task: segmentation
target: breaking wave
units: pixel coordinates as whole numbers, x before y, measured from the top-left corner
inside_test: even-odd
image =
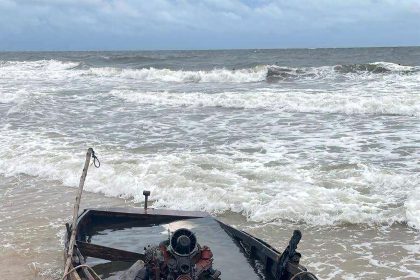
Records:
[[[356,163],[339,170],[331,170],[331,174],[323,174],[317,166],[302,169],[297,165],[267,166],[261,162],[236,160],[231,155],[217,154],[201,154],[187,153],[166,155],[162,154],[146,156],[99,149],[102,159],[101,169],[91,169],[84,188],[88,191],[133,200],[139,202],[143,201],[142,190],[147,189],[153,191],[153,207],[164,208],[207,211],[215,214],[230,211],[242,214],[251,221],[260,222],[269,222],[287,220],[315,225],[333,225],[346,223],[391,224],[398,222],[406,222],[415,229],[420,227],[419,220],[420,210],[416,204],[419,193],[415,187],[420,183],[417,175],[393,173]],[[80,159],[84,156],[71,150],[60,150],[60,140],[46,140],[42,135],[33,133],[21,138],[20,132],[10,132],[1,136],[2,140],[13,139],[10,143],[5,140],[0,154],[0,174],[7,176],[17,176],[24,174],[50,180],[59,180],[66,186],[77,187],[80,170]],[[411,189],[415,196],[405,204],[401,202]],[[36,149],[37,143],[48,143],[43,150]],[[332,180],[335,186],[327,187],[324,182]],[[19,145],[19,150],[13,149],[14,145]]]
[[[258,67],[238,70],[216,69],[208,71],[194,71],[176,70],[151,68],[135,69],[122,69],[109,67],[101,68],[92,68],[84,75],[91,75],[103,77],[120,77],[141,80],[155,82],[167,82],[190,83],[197,83],[201,82],[210,83],[224,83],[229,82],[240,83],[264,81],[266,79],[267,71],[267,66],[260,66]]]
[[[99,172],[93,169],[94,176],[89,176],[85,190],[115,197],[122,197],[142,201],[142,189],[150,189],[154,194],[154,206],[209,211],[215,213],[230,211],[240,213],[250,220],[260,222],[280,221],[286,219],[318,225],[348,223],[384,223],[407,222],[411,227],[420,228],[418,201],[419,191],[419,178],[414,172],[382,168],[379,164],[359,162],[338,174],[300,163],[298,158],[279,158],[287,164],[272,166],[260,158],[282,156],[281,151],[264,147],[265,155],[241,155],[241,149],[255,143],[253,128],[247,131],[239,129],[246,145],[225,147],[234,137],[223,135],[227,126],[239,120],[233,118],[229,124],[216,122],[237,113],[249,124],[255,117],[254,111],[214,110],[202,114],[212,123],[213,113],[217,112],[214,131],[199,130],[196,120],[190,122],[179,107],[210,107],[260,109],[270,109],[266,122],[273,122],[272,116],[279,112],[332,113],[355,115],[379,115],[420,116],[419,81],[419,68],[384,62],[361,64],[295,68],[272,65],[265,65],[242,69],[218,69],[197,71],[144,68],[93,67],[83,62],[48,60],[33,61],[0,61],[0,103],[14,103],[0,107],[9,121],[0,131],[0,174],[4,176],[18,176],[24,174],[48,180],[58,180],[67,186],[77,186],[80,169],[80,158],[73,155],[82,146],[91,145],[91,139],[79,140],[74,131],[87,126],[78,116],[83,115],[96,120],[89,129],[99,134],[111,134],[116,126],[128,128],[118,137],[112,137],[117,143],[111,148],[98,145],[99,152],[107,159]],[[183,113],[175,116],[188,125],[182,129],[196,131],[197,142],[209,140],[221,131],[221,143],[213,154],[206,150],[201,154],[186,149],[168,154],[164,151],[148,154],[126,154],[120,151],[130,150],[128,144],[140,142],[131,125],[141,119],[157,115],[148,129],[157,133],[141,139],[145,143],[156,145],[156,149],[166,149],[155,140],[168,137],[168,147],[177,142],[189,147],[189,142],[182,143],[184,134],[166,129],[170,127],[180,128],[176,121],[168,120],[175,111]],[[391,136],[380,140],[378,146],[364,148],[362,143],[347,152],[357,157],[361,152],[371,154],[377,149],[382,155],[382,143],[388,141],[400,146],[403,140],[395,140],[392,133],[401,129],[400,139],[416,132],[414,127],[387,128]],[[377,125],[381,131],[382,120],[364,128],[355,128],[361,118],[348,118],[350,123],[356,121],[344,135],[348,140],[354,136],[353,127],[361,135]],[[317,137],[329,138],[331,129],[323,124],[314,124],[310,131],[319,130],[324,132],[312,139],[306,149],[318,149]],[[51,132],[54,136],[46,136],[34,128],[38,126],[48,130],[50,122],[60,122]],[[290,128],[296,138],[306,139],[311,134],[297,128]],[[286,123],[299,120],[299,116],[278,113]],[[257,142],[269,146],[273,142],[282,147],[286,143],[275,138]],[[328,161],[329,155],[325,146],[322,153],[313,156]],[[410,154],[410,148],[414,140],[408,138],[405,153]],[[305,148],[295,140],[289,140],[299,151]],[[413,118],[399,118],[405,124],[411,122]],[[311,117],[304,116],[302,122],[312,123]],[[67,137],[56,136],[58,130]],[[409,158],[401,161],[408,165]]]
[[[301,78],[306,79],[320,79],[337,78],[341,76],[348,78],[353,78],[358,77],[352,74],[364,75],[369,74],[387,74],[391,73],[404,74],[414,74],[420,72],[420,67],[414,66],[406,66],[388,62],[373,62],[375,63],[359,64],[353,64],[329,66],[296,68],[273,66],[269,66],[267,69],[267,81],[276,81]]]
[[[347,73],[356,73],[365,72],[378,74],[383,73],[395,72],[404,73],[408,74],[418,72],[420,69],[416,67],[410,66],[404,66],[404,65],[387,62],[374,62],[376,63],[358,64],[340,65],[336,65],[334,68],[335,71],[346,74]]]
[[[295,68],[291,67],[284,67],[273,65],[263,65],[249,68],[233,70],[225,69],[215,69],[206,71],[202,70],[198,71],[174,70],[166,69],[147,68],[139,69],[122,69],[110,67],[98,68],[92,68],[84,75],[91,75],[103,77],[121,77],[148,81],[165,82],[192,83],[222,83],[231,82],[236,83],[259,82],[275,82],[299,79],[314,80],[335,79],[341,76],[350,79],[355,78],[354,74],[358,74],[362,75],[369,74],[384,74],[388,73],[407,74],[412,74],[419,73],[420,68],[411,66],[402,66],[394,63],[378,62],[377,63],[312,67]]]
[[[6,72],[10,71],[14,72],[25,71],[32,71],[30,70],[39,71],[52,71],[69,70],[77,68],[80,64],[80,62],[65,61],[53,60],[47,60],[25,61],[0,61],[0,72]]]
[[[133,79],[151,82],[199,83],[232,83],[273,82],[301,79],[312,79],[316,80],[335,79],[342,77],[349,79],[353,79],[359,76],[396,73],[396,74],[407,75],[420,73],[420,67],[416,66],[405,66],[388,62],[379,62],[364,64],[358,64],[312,67],[305,67],[297,68],[284,66],[270,65],[261,65],[250,68],[238,69],[224,69],[202,70],[193,71],[185,70],[158,69],[153,67],[137,69],[130,68],[108,67],[93,67],[83,62],[66,62],[54,60],[40,60],[38,61],[0,61],[0,72],[7,72],[36,71],[45,74],[51,74],[65,70],[68,71],[75,71],[70,76],[78,75],[83,77],[120,78]]]

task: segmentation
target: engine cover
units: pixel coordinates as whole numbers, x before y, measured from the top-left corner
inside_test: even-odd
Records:
[[[193,253],[197,251],[197,241],[196,237],[193,232],[187,229],[183,228],[176,230],[173,234],[170,239],[170,246],[169,251],[179,256],[189,256],[193,254]]]

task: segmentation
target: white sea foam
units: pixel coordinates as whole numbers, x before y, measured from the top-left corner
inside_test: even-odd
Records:
[[[67,62],[56,60],[36,60],[34,61],[0,61],[0,71],[3,72],[3,71],[8,72],[12,71],[14,72],[19,71],[17,72],[24,71],[53,71],[66,70],[73,69],[81,64],[78,62],[67,61]]]
[[[228,92],[209,94],[197,92],[193,93],[151,92],[124,90],[112,90],[110,94],[135,103],[172,106],[215,107],[234,108],[257,109],[269,109],[290,112],[309,112],[332,113],[357,114],[389,114],[413,116],[420,116],[420,96],[407,94],[382,95],[380,96],[372,94],[360,94],[356,93],[350,96],[348,91],[343,90],[330,92],[322,92],[281,90],[271,91],[267,90],[265,91],[250,91],[245,93],[237,92]]]
[[[405,203],[407,221],[410,226],[417,229],[418,230],[420,230],[420,186],[419,188],[420,183],[420,182],[419,182],[414,190],[408,195],[407,200]]]
[[[334,173],[328,174],[328,180],[334,180],[334,187],[325,187],[317,167],[303,169],[299,164],[268,166],[256,159],[247,161],[235,160],[237,156],[243,159],[243,155],[231,156],[222,154],[201,154],[187,153],[166,155],[160,154],[150,156],[132,155],[114,151],[110,153],[100,149],[96,151],[103,158],[101,169],[91,169],[85,187],[87,191],[102,193],[108,196],[128,198],[137,201],[143,201],[142,191],[147,188],[153,192],[154,206],[190,210],[203,210],[215,213],[230,211],[241,213],[251,221],[264,222],[287,220],[299,221],[315,225],[329,225],[347,223],[391,224],[395,222],[407,222],[414,227],[419,227],[417,216],[416,198],[412,197],[405,205],[401,204],[399,197],[403,197],[419,184],[419,176],[387,172],[367,166],[357,165],[334,178]],[[6,137],[2,132],[0,166],[1,174],[5,176],[16,176],[26,174],[44,179],[61,181],[65,186],[77,187],[82,155],[59,149],[60,143],[37,134],[24,134],[10,131]],[[39,143],[43,143],[44,150],[37,149]],[[283,158],[287,162],[291,159]],[[400,203],[400,206],[391,206]]]
[[[135,69],[111,67],[93,67],[85,69],[80,68],[80,62],[49,60],[39,60],[37,61],[0,61],[0,76],[5,75],[24,76],[30,73],[37,75],[43,75],[44,79],[49,75],[57,77],[60,76],[70,76],[68,77],[80,76],[88,79],[89,76],[103,78],[118,78],[133,79],[152,82],[198,83],[239,83],[286,80],[291,79],[305,79],[309,80],[332,79],[343,76],[349,79],[365,79],[376,73],[375,69],[383,69],[384,72],[399,74],[404,73],[410,73],[419,78],[420,67],[401,65],[389,62],[376,62],[368,64],[356,65],[343,65],[312,67],[304,67],[300,68],[272,65],[261,65],[250,68],[238,69],[228,69],[198,70],[194,71],[190,70],[178,70],[150,68]],[[55,72],[59,72],[57,76]]]
[[[113,148],[97,145],[105,160],[100,170],[91,170],[95,175],[88,178],[87,190],[111,196],[130,198],[141,202],[143,189],[153,190],[154,206],[209,211],[215,213],[229,211],[241,213],[253,221],[294,220],[316,225],[347,223],[383,223],[406,222],[412,227],[419,228],[418,190],[419,178],[413,171],[412,150],[415,140],[417,120],[420,115],[420,97],[417,92],[419,75],[415,67],[397,65],[384,62],[335,70],[333,66],[299,68],[264,66],[237,70],[217,69],[205,71],[192,71],[156,69],[81,68],[79,63],[44,60],[25,62],[0,62],[0,103],[8,103],[1,108],[7,123],[1,127],[0,146],[0,174],[7,176],[29,175],[48,180],[60,180],[65,186],[77,186],[80,169],[80,158],[74,154],[82,147],[90,146],[92,140],[83,138],[87,127],[99,135],[99,139]],[[154,145],[157,153],[128,155],[121,151],[140,141],[131,125],[146,117],[144,129],[157,130],[140,139],[145,143]],[[172,110],[181,107],[216,107],[203,117],[210,120],[203,130],[195,119],[189,124],[183,110]],[[331,121],[332,115],[323,123],[310,117],[301,118],[283,112],[330,113],[349,114],[337,122]],[[319,165],[331,165],[333,161],[343,157],[348,159],[350,167],[340,172],[319,170]],[[287,82],[275,84],[264,83],[270,69]],[[400,169],[384,168],[377,163],[385,159],[393,161],[401,160],[394,166],[405,166]],[[383,115],[399,115],[392,128],[385,128]],[[265,109],[262,115],[242,110],[235,116],[235,110],[217,110],[217,108]],[[282,124],[301,122],[307,125],[281,130],[278,121],[280,116]],[[380,115],[380,120],[360,123],[367,117],[358,115]],[[61,122],[54,129],[52,139],[45,131],[53,122]],[[254,126],[234,128],[244,119],[248,125],[260,117]],[[208,143],[194,152],[188,148],[204,141]],[[165,119],[168,113],[172,119],[174,111],[183,111],[173,121]],[[254,130],[266,132],[266,138],[256,138]],[[262,151],[251,155],[240,152],[247,149]],[[171,145],[187,146],[165,153]],[[108,114],[118,114],[123,119],[107,118]],[[116,140],[105,139],[104,135],[112,133]],[[294,139],[278,139],[285,134],[290,134]],[[116,128],[127,127],[127,131],[116,133]],[[196,132],[183,134],[175,129]],[[375,64],[387,70],[375,70]],[[273,160],[283,164],[270,165]],[[332,133],[339,135],[334,139],[330,138]],[[331,147],[339,152],[328,152]],[[170,143],[156,141],[162,138]],[[290,84],[287,79],[297,79]],[[342,125],[348,118],[350,124]],[[92,116],[82,121],[77,119]],[[376,134],[368,135],[373,129]],[[350,157],[359,158],[353,162]]]
[[[119,77],[133,79],[156,82],[194,83],[203,82],[207,83],[214,82],[232,82],[239,83],[265,81],[267,73],[267,66],[260,66],[254,68],[234,70],[218,69],[207,71],[189,71],[181,70],[159,69],[152,68],[136,69],[121,69],[109,67],[99,68],[92,68],[88,70],[86,74],[102,77]]]
[[[375,62],[371,64],[383,67],[388,70],[391,71],[399,72],[404,71],[411,71],[420,70],[420,68],[415,66],[411,66],[403,65],[395,63],[382,61],[380,62]]]
[[[83,62],[51,60],[27,61],[0,61],[0,205],[0,223],[7,225],[0,228],[0,234],[9,250],[17,250],[26,255],[45,256],[45,261],[36,257],[38,273],[57,278],[61,262],[54,259],[55,249],[41,247],[34,240],[53,239],[57,249],[62,245],[63,226],[70,213],[73,190],[78,185],[86,148],[92,146],[101,160],[101,169],[90,168],[85,187],[87,194],[83,203],[88,207],[120,205],[125,202],[115,197],[142,202],[144,189],[152,190],[152,207],[192,210],[204,210],[231,220],[234,225],[247,228],[254,227],[253,233],[283,250],[286,238],[296,225],[307,233],[305,240],[313,240],[304,246],[306,262],[321,277],[328,279],[372,278],[377,276],[418,278],[418,230],[420,226],[418,157],[420,85],[420,68],[386,62],[314,67],[293,67],[266,65],[235,70],[227,69],[188,70],[158,69],[165,66],[157,60],[156,68],[131,69],[131,59],[114,60],[111,54],[105,62],[109,67],[88,66],[96,60],[90,58]],[[319,245],[327,244],[324,261],[319,260]],[[363,263],[362,273],[347,269]],[[52,266],[44,264],[51,261],[57,269],[53,272],[49,270]],[[246,217],[247,221],[229,213],[234,212]],[[386,252],[395,249],[399,253],[391,255]],[[40,215],[48,220],[36,220]],[[255,63],[244,60],[243,65]]]
[[[37,61],[0,61],[0,103],[12,103],[23,104],[29,99],[47,95],[52,92],[56,91],[56,87],[65,84],[68,79],[78,75],[77,73],[71,70],[80,64],[76,62],[65,62],[54,60],[39,60]],[[53,83],[58,84],[53,86]]]
[[[401,73],[408,72],[418,77],[420,72],[420,68],[412,66],[405,66],[387,62],[377,62],[363,66],[356,65],[344,66],[353,69],[342,72],[336,70],[343,66],[327,66],[298,68],[290,67],[282,67],[274,65],[262,65],[251,68],[239,69],[234,70],[226,69],[201,70],[195,71],[148,68],[136,69],[123,69],[111,67],[93,68],[80,72],[83,75],[112,78],[113,77],[133,79],[152,82],[198,83],[240,83],[270,81],[277,81],[298,79],[307,80],[332,80],[342,77],[353,80],[370,79],[373,74],[377,74],[374,69],[379,69],[383,69],[384,73],[394,73],[398,75]],[[364,71],[365,67],[373,69]]]

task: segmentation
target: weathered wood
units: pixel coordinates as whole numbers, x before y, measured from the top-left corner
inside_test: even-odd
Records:
[[[72,272],[68,275],[68,276],[70,280],[81,280],[81,279],[78,274],[76,270]],[[71,264],[69,268],[69,270],[73,269],[73,265]]]
[[[97,280],[97,279],[93,277],[89,269],[88,268],[83,266],[82,268],[81,266],[81,271],[82,271],[86,279],[87,280]],[[85,257],[83,256],[82,255],[80,251],[76,246],[75,248],[75,255],[76,255],[78,259],[78,263],[85,265],[86,265]]]
[[[146,258],[143,254],[122,250],[103,246],[85,242],[77,241],[77,246],[82,255],[86,257],[92,257],[112,261],[132,261],[143,260]]]
[[[135,279],[140,270],[142,270],[144,267],[144,262],[140,260],[139,260],[135,263],[127,270],[120,275],[119,274],[118,280],[131,280]]]
[[[83,192],[84,183],[86,178],[89,165],[93,150],[92,148],[89,148],[86,155],[86,158],[82,174],[80,179],[78,192],[76,198],[76,200],[74,206],[73,213],[72,230],[69,242],[68,250],[67,255],[67,259],[65,265],[64,274],[66,274],[69,270],[72,263],[73,251],[75,243],[77,228],[77,221],[80,204],[82,192]]]

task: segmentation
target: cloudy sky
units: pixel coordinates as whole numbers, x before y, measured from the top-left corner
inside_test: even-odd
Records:
[[[0,0],[0,50],[83,50],[198,49],[255,48],[284,48],[297,47],[301,48],[326,47],[420,45],[420,0],[32,0]]]

